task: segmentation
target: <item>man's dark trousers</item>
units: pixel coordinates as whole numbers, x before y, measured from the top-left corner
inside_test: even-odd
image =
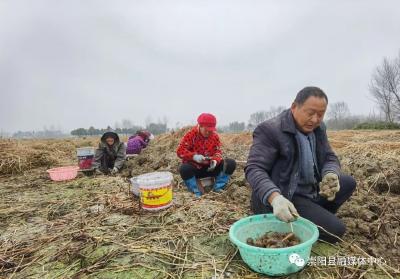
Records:
[[[342,237],[345,232],[346,228],[342,221],[335,215],[340,206],[353,195],[352,194],[356,187],[356,182],[352,176],[342,174],[339,179],[340,189],[333,201],[329,201],[320,196],[314,200],[304,197],[295,195],[292,199],[292,202],[296,208],[300,216],[309,220],[328,231],[330,234],[326,233],[325,231],[320,229],[320,239],[324,240],[331,243],[335,243],[339,240],[331,234]],[[267,206],[264,211],[255,212],[256,214],[269,213],[273,212],[272,207]]]

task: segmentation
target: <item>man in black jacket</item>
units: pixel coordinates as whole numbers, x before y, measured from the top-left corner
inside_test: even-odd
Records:
[[[290,109],[286,110],[276,117],[259,124],[253,133],[253,142],[245,170],[246,177],[252,188],[252,196],[251,207],[255,214],[273,212],[278,219],[287,222],[293,221],[298,214],[325,229],[320,231],[320,238],[326,241],[334,243],[338,239],[331,234],[341,237],[345,231],[345,226],[335,214],[340,206],[351,196],[356,186],[356,182],[352,177],[341,173],[339,160],[332,150],[328,141],[325,126],[322,121],[328,105],[328,98],[322,90],[316,87],[306,87],[298,93]]]

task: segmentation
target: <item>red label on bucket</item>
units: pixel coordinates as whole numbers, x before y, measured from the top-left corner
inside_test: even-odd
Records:
[[[83,170],[86,169],[90,169],[92,168],[92,164],[94,160],[94,156],[92,155],[88,155],[90,156],[78,156],[78,162],[79,168]]]

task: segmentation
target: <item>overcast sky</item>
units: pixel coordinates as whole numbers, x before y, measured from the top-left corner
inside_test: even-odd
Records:
[[[221,125],[236,120],[247,122],[251,113],[279,105],[289,106],[297,92],[304,86],[313,85],[321,87],[328,95],[331,102],[346,101],[353,114],[368,114],[375,108],[368,95],[368,86],[371,74],[385,56],[396,57],[400,48],[400,1],[319,1],[255,1],[249,0],[235,1],[197,0],[89,1],[55,0],[39,1],[0,0],[0,129],[8,131],[41,129],[53,125],[66,131],[80,127],[105,127],[126,118],[142,126],[149,115],[154,120],[167,116],[169,127],[193,122],[201,111],[215,113]]]

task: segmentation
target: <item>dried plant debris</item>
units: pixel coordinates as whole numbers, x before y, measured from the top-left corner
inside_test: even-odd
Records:
[[[0,277],[9,278],[253,278],[263,278],[249,269],[229,240],[228,231],[234,222],[251,214],[250,205],[251,189],[244,176],[244,163],[240,163],[226,190],[221,193],[211,192],[196,200],[183,184],[178,172],[180,161],[176,156],[176,149],[180,139],[188,128],[156,137],[140,155],[127,161],[127,169],[117,176],[87,176],[80,174],[75,180],[57,183],[50,181],[45,171],[49,167],[77,164],[76,147],[97,146],[99,138],[93,137],[56,140],[0,140]],[[327,256],[382,257],[387,263],[382,265],[330,266],[308,266],[298,274],[298,278],[398,278],[400,266],[400,221],[399,217],[400,207],[398,189],[399,185],[400,133],[395,131],[385,132],[340,131],[328,133],[332,146],[340,158],[343,171],[354,175],[358,184],[352,198],[341,207],[338,214],[348,228],[342,242],[333,246],[319,242],[312,248],[312,256]],[[129,177],[158,170],[165,170],[174,173],[174,205],[165,211],[147,212],[141,209],[139,199],[130,193]],[[241,162],[246,160],[252,140],[251,133],[221,134],[224,154]]]

